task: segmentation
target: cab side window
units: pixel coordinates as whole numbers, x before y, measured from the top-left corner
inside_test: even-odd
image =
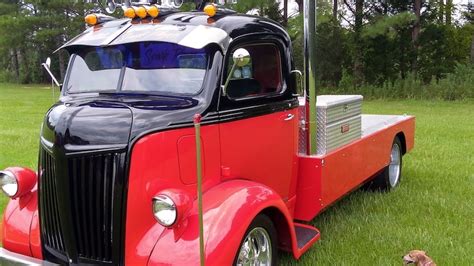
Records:
[[[278,47],[274,44],[269,43],[267,44],[251,44],[238,47],[246,49],[249,53],[251,58],[250,63],[242,67],[236,67],[231,75],[231,79],[227,91],[229,98],[235,99],[261,97],[268,95],[273,95],[281,93],[283,88],[282,81],[282,77],[281,56]],[[232,69],[233,63],[232,58],[227,66],[228,71]]]

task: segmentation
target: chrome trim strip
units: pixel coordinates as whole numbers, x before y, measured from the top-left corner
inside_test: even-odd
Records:
[[[35,258],[23,255],[9,251],[3,248],[0,248],[0,265],[53,265],[58,265],[49,262],[40,260]]]
[[[41,143],[47,148],[51,150],[53,148],[54,144],[54,143],[49,141],[45,138],[42,136],[40,136]]]
[[[114,41],[121,35],[131,27],[132,25],[130,22],[129,24],[123,27],[116,32],[112,34],[106,39],[105,39],[101,45],[104,46],[109,45]]]

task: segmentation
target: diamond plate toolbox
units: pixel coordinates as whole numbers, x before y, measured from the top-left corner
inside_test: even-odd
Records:
[[[323,155],[328,153],[353,141],[361,138],[361,112],[363,96],[359,95],[322,95],[317,97],[317,155]]]

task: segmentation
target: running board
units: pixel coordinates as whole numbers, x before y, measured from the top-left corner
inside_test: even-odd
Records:
[[[300,256],[308,250],[314,243],[320,239],[320,233],[318,229],[312,226],[304,224],[294,223],[294,225],[296,236],[297,241],[298,253]]]

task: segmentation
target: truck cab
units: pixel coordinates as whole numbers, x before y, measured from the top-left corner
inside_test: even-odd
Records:
[[[414,118],[410,117],[374,118],[365,118],[374,129],[323,154],[307,154],[306,126],[308,102],[299,96],[290,39],[283,27],[268,19],[240,14],[227,10],[183,12],[164,10],[157,16],[138,16],[139,4],[133,8],[136,13],[133,18],[115,19],[97,14],[95,24],[60,48],[70,52],[70,60],[59,101],[46,113],[41,130],[38,172],[18,167],[8,168],[0,174],[1,186],[17,183],[4,214],[1,258],[12,257],[35,263],[132,265],[194,265],[199,263],[199,215],[203,216],[204,240],[204,259],[208,265],[261,263],[269,266],[276,262],[277,249],[289,251],[298,259],[320,236],[319,231],[306,223],[345,194],[387,171],[397,155],[401,163],[401,155],[413,147]],[[202,167],[203,211],[199,213],[197,200],[198,164]],[[202,116],[200,134],[201,150],[197,150],[193,116]],[[340,131],[350,131],[352,126],[343,124]],[[381,125],[389,120],[390,126],[381,130]],[[392,156],[395,140],[399,148]],[[363,167],[364,159],[373,159]]]

